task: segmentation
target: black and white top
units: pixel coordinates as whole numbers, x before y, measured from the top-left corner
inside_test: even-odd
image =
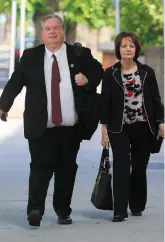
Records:
[[[147,121],[143,103],[142,82],[141,84],[140,76],[138,71],[137,71],[133,74],[122,74],[122,78],[125,91],[125,100],[124,117],[123,122],[129,124],[131,124],[140,121]]]

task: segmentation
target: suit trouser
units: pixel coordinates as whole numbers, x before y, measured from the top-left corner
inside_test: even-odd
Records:
[[[70,214],[71,210],[70,206],[74,185],[77,169],[76,159],[80,144],[79,136],[77,130],[77,125],[70,127],[58,127],[50,128],[46,129],[43,135],[39,139],[35,140],[29,140],[29,148],[31,156],[30,170],[29,185],[29,197],[28,202],[27,213],[34,209],[36,209],[40,211],[43,216],[45,207],[45,201],[50,180],[54,173],[54,183],[53,206],[55,211],[57,215],[66,216]]]
[[[150,142],[152,134],[150,130],[147,122],[138,122],[133,124],[124,124],[121,133],[116,134],[114,133],[108,132],[110,143],[112,149],[113,157],[113,186],[114,208],[114,215],[124,214],[127,211],[128,203],[131,211],[137,212],[144,211],[147,199],[147,183],[146,172],[147,166],[150,156]]]

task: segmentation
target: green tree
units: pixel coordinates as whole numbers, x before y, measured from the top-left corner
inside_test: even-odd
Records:
[[[110,25],[114,24],[114,12],[112,8],[108,7],[112,5],[112,0],[74,0],[76,1],[70,0],[63,0],[65,1],[61,1],[60,9],[64,14],[64,18],[66,25],[66,29],[68,37],[68,42],[73,42],[75,38],[75,33],[76,27],[78,23],[83,23],[87,25],[88,27],[98,29],[105,26],[106,25]],[[71,35],[71,39],[69,35],[69,33]]]
[[[129,31],[133,31],[137,33],[141,40],[143,45],[154,46],[161,46],[163,43],[163,6],[161,1],[155,0],[129,0],[129,4],[128,5],[128,0],[121,0],[120,2],[121,12],[120,19],[121,27],[121,31],[127,30]]]
[[[106,21],[106,25],[111,24],[114,22],[114,18],[112,18],[114,11],[108,6],[112,4],[112,0],[74,0],[76,1],[70,0],[59,1],[53,0],[44,0],[46,1],[37,0],[37,2],[34,0],[30,0],[29,2],[33,7],[35,12],[34,15],[34,20],[36,28],[36,32],[39,28],[38,21],[39,23],[44,14],[55,12],[59,12],[63,13],[63,15],[66,27],[66,41],[72,44],[75,40],[76,34],[76,27],[78,23],[84,23],[88,25],[89,27],[94,28],[100,28],[104,26]],[[39,31],[37,35],[38,37],[39,35]]]
[[[0,13],[2,13],[6,12],[10,10],[10,4],[11,4],[9,0],[1,0],[0,3]]]
[[[59,0],[30,0],[28,1],[29,5],[29,10],[31,7],[31,12],[33,12],[33,19],[35,28],[36,38],[36,45],[40,44],[41,42],[41,21],[47,14],[52,13],[58,10],[58,8]]]
[[[27,12],[34,12],[33,18],[35,25],[37,40],[37,45],[40,41],[40,21],[46,14],[54,12],[62,12],[63,14],[66,25],[66,39],[69,43],[73,43],[75,39],[75,33],[76,27],[78,23],[82,23],[86,24],[90,27],[99,29],[104,26],[115,26],[114,15],[115,11],[112,7],[112,0],[56,0],[26,0],[27,8]],[[136,32],[139,36],[144,46],[146,45],[161,46],[163,43],[163,5],[161,0],[120,0],[120,21],[121,31],[127,30]],[[11,2],[10,0],[0,0],[0,12],[6,12],[10,8]],[[18,0],[18,4],[21,2]]]

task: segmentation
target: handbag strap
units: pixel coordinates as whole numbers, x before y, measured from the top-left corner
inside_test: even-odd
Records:
[[[102,169],[107,171],[108,172],[110,170],[111,166],[110,167],[109,153],[109,149],[105,148],[104,148],[102,152],[102,154],[100,164],[99,170],[101,170]]]

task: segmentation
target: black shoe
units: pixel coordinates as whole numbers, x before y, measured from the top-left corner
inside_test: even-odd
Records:
[[[112,221],[115,222],[120,222],[124,221],[124,217],[121,215],[116,215],[114,216]]]
[[[58,216],[58,218],[57,223],[63,225],[73,224],[72,223],[72,218],[71,220],[70,216]]]
[[[128,212],[125,212],[124,214],[124,218],[128,218]]]
[[[135,212],[131,211],[132,216],[142,216],[142,212],[141,211],[139,212]]]
[[[27,219],[29,221],[29,225],[32,226],[40,226],[40,221],[42,220],[42,216],[39,210],[31,210],[33,211],[29,212]]]

